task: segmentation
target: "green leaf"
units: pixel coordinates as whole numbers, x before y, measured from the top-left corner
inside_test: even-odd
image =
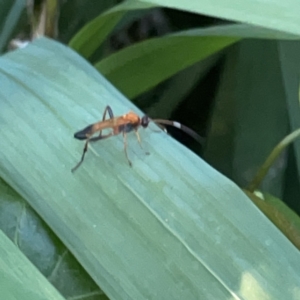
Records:
[[[300,128],[300,119],[299,96],[300,68],[300,61],[299,56],[300,46],[300,42],[295,42],[281,41],[278,46],[279,52],[279,57],[280,65],[282,73],[283,82],[286,94],[287,109],[288,113],[289,121],[291,132],[296,130]],[[300,162],[300,139],[296,139],[293,145],[296,161],[296,165],[298,173],[295,177],[299,188]]]
[[[217,105],[211,123],[212,124],[205,153],[206,159],[219,170],[231,178],[241,186],[247,185],[252,179],[269,154],[277,144],[288,132],[288,120],[286,111],[285,92],[282,82],[282,76],[278,51],[278,42],[274,41],[248,40],[240,43],[230,54],[221,79],[221,86],[217,98]],[[262,189],[270,192],[280,197],[283,189],[284,164],[284,157],[280,157],[272,167],[265,179]],[[224,154],[220,156],[219,150],[224,148]],[[223,155],[228,158],[223,160]]]
[[[151,108],[147,110],[147,114],[152,115],[157,115],[159,112],[160,117],[164,119],[169,119],[174,108],[178,106],[181,101],[186,97],[197,84],[208,72],[215,64],[220,55],[216,54],[180,72],[173,77],[167,85],[159,96],[159,100],[155,103],[151,103]]]
[[[26,9],[26,5],[27,1],[25,0],[20,0],[14,1],[14,3],[13,4],[11,0],[5,0],[0,3],[0,53],[3,52],[16,27],[18,23],[22,13]]]
[[[24,49],[16,51],[0,58],[0,127],[2,135],[2,149],[0,153],[0,176],[24,197],[60,238],[109,297],[113,299],[229,299],[237,298],[252,299],[300,299],[299,283],[300,279],[299,252],[256,207],[237,186],[213,169],[194,154],[165,134],[148,131],[141,132],[144,149],[149,150],[150,155],[146,155],[139,147],[134,134],[128,134],[128,151],[134,167],[129,167],[124,155],[122,138],[115,137],[92,145],[81,168],[74,175],[69,171],[80,159],[83,143],[72,138],[74,132],[101,118],[101,112],[109,102],[117,116],[131,109],[138,111],[123,96],[83,59],[69,49],[52,41],[41,39]]]
[[[236,100],[233,96],[233,91],[236,84],[236,76],[232,76],[232,70],[236,64],[239,44],[231,49],[226,55],[224,61],[224,66],[223,71],[220,77],[220,82],[215,101],[215,108],[212,112],[210,123],[211,125],[207,133],[207,137],[205,145],[204,154],[205,160],[220,172],[230,178],[233,178],[233,163],[235,155],[235,146],[234,139],[236,128],[236,112],[235,108],[236,104]],[[220,156],[220,149],[222,149],[222,153]]]
[[[211,55],[236,42],[239,38],[231,37],[200,36],[188,36],[185,31],[177,34],[159,38],[154,38],[134,45],[126,48],[98,62],[95,66],[102,74],[129,98],[133,98],[150,89],[159,83],[187,67]]]
[[[0,271],[1,293],[1,299],[14,300],[19,299],[25,300],[56,299],[54,300],[64,299],[46,279],[39,272],[18,249],[5,235],[0,229]]]
[[[274,148],[267,158],[266,159],[251,182],[249,183],[248,188],[249,191],[254,192],[259,186],[262,181],[265,177],[267,173],[271,171],[274,166],[276,161],[278,161],[283,152],[284,152],[289,145],[299,139],[300,135],[300,128],[284,137]]]
[[[74,1],[65,1],[61,3],[60,10],[59,18],[58,27],[59,40],[66,43],[85,25],[100,14],[107,10],[118,3],[118,0],[108,0],[96,1],[76,0]]]
[[[246,193],[249,197],[260,209],[277,227],[281,230],[284,235],[288,237],[291,242],[300,250],[300,219],[298,215],[293,211],[283,202],[279,199],[269,194],[260,194],[259,192],[251,193],[247,190]]]
[[[15,191],[0,179],[0,228],[18,247],[26,256],[39,270],[57,289],[66,298],[85,298],[89,296],[88,300],[97,299],[101,296],[105,299],[102,292],[95,283],[86,273],[73,256],[62,244],[50,229]]]
[[[78,52],[83,56],[87,58],[91,56],[94,52],[103,42],[107,36],[121,19],[127,11],[141,9],[145,9],[153,7],[152,5],[140,3],[136,3],[135,1],[129,0],[116,6],[111,9],[100,15],[96,18],[83,27],[72,39],[68,45]]]
[[[187,67],[199,61],[203,60],[209,56],[216,53],[238,41],[242,38],[251,38],[255,37],[273,39],[277,38],[294,39],[298,36],[285,34],[279,32],[246,25],[225,25],[201,29],[188,30],[169,35],[164,37],[151,39],[126,48],[111,55],[95,64],[95,66],[102,74],[129,98],[134,98]]]
[[[294,34],[300,35],[300,24],[298,11],[300,10],[300,1],[288,0],[285,1],[277,0],[270,1],[260,0],[255,1],[251,0],[245,0],[241,2],[240,0],[226,0],[228,1],[218,0],[213,1],[207,0],[201,0],[203,1],[193,0],[186,1],[178,0],[136,0],[136,2],[147,3],[180,10],[216,17],[221,19],[225,19],[250,24]]]
[[[205,35],[208,36],[228,36],[244,38],[270,39],[272,40],[276,39],[289,40],[299,40],[299,35],[291,34],[275,30],[271,30],[266,28],[259,27],[246,24],[227,24],[225,25],[214,26],[203,28],[197,28],[186,30],[186,35],[193,36]]]

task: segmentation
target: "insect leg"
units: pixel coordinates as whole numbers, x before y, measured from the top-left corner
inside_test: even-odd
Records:
[[[142,150],[143,149],[144,149],[141,142],[140,136],[137,129],[135,129],[135,133],[139,144]],[[151,154],[149,152],[145,152],[146,156],[147,155]]]
[[[104,110],[102,122],[103,121],[106,119],[106,113],[108,112],[110,119],[112,119],[114,117],[113,112],[110,106],[106,106],[105,110]]]
[[[129,159],[127,151],[127,136],[125,132],[123,131],[124,148],[125,154],[127,159],[130,166],[132,166],[132,164],[130,160]]]
[[[88,146],[89,142],[94,142],[98,140],[104,139],[114,135],[114,133],[109,133],[109,134],[102,136],[102,135],[100,136],[88,139],[87,140],[84,147],[83,152],[81,159],[78,163],[71,171],[74,172],[77,170],[82,163],[84,159],[86,153],[88,149]]]
[[[113,112],[110,106],[107,105],[105,108],[103,115],[102,121],[105,121],[106,117],[107,112],[109,114],[109,118],[112,119],[114,116]],[[102,136],[102,130],[100,130],[99,136]]]
[[[76,171],[82,163],[84,159],[85,155],[86,151],[87,153],[89,140],[88,138],[85,143],[85,144],[82,155],[81,159],[74,168],[71,169],[71,171],[72,173]]]
[[[141,148],[143,148],[141,142],[140,136],[137,129],[135,129],[135,133],[139,144]]]

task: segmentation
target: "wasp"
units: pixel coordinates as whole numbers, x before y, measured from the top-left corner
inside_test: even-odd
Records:
[[[146,115],[140,118],[135,112],[129,111],[128,113],[118,117],[114,117],[113,111],[110,106],[106,106],[103,115],[102,121],[89,125],[83,129],[79,131],[74,134],[74,138],[81,140],[86,140],[81,158],[77,165],[72,169],[72,173],[81,165],[84,160],[85,155],[88,149],[88,145],[90,142],[94,142],[108,138],[122,133],[123,137],[124,145],[124,149],[125,155],[130,166],[133,166],[128,156],[127,149],[127,133],[134,131],[136,135],[138,141],[141,147],[141,140],[138,131],[139,127],[147,128],[150,122],[152,122],[156,124],[160,127],[164,129],[164,125],[169,125],[180,129],[201,143],[202,139],[198,134],[191,129],[177,122],[168,120],[160,119],[151,119]],[[111,132],[103,135],[102,131],[106,129],[111,129]],[[96,132],[100,132],[98,136],[93,136]],[[110,116],[106,119],[107,114]]]

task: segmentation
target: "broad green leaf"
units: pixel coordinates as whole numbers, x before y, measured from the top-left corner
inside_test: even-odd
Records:
[[[88,300],[97,299],[105,299],[102,292],[94,282],[86,273],[69,251],[62,244],[49,228],[37,215],[20,196],[0,179],[0,228],[18,247],[26,256],[39,270],[57,289],[65,298],[80,298],[84,299],[89,296]]]
[[[190,12],[195,13],[202,14],[219,18],[246,23],[289,33],[300,35],[300,22],[298,13],[300,9],[300,2],[296,0],[285,0],[287,1],[275,0],[271,1],[259,0],[254,1],[252,0],[229,0],[225,1],[221,0],[217,0],[213,1],[209,0],[191,0],[187,1],[177,0],[136,0],[136,2],[147,3]]]
[[[0,54],[4,50],[16,27],[20,20],[21,15],[24,10],[26,9],[26,5],[27,1],[25,0],[19,0],[13,1],[9,0],[5,0],[0,2]]]
[[[249,183],[268,155],[282,138],[287,134],[289,129],[286,111],[285,92],[283,87],[281,70],[277,47],[279,42],[262,40],[250,41],[241,42],[231,54],[231,62],[227,65],[221,80],[224,84],[217,97],[217,106],[212,121],[212,125],[205,155],[206,159],[213,164],[216,168],[221,170],[241,186],[245,186]],[[262,189],[271,192],[275,195],[282,196],[285,163],[284,157],[280,157],[272,167],[265,179]],[[219,151],[220,146],[229,156],[220,156]],[[219,167],[218,162],[224,165]]]
[[[0,126],[2,134],[2,150],[0,154],[0,176],[14,188],[38,213],[61,239],[87,271],[111,299],[300,299],[300,253],[256,207],[237,186],[216,171],[195,155],[162,132],[142,131],[143,148],[151,153],[147,156],[139,147],[134,134],[128,134],[128,151],[134,166],[130,168],[124,156],[122,138],[115,137],[92,145],[81,168],[74,175],[69,171],[78,161],[82,153],[83,143],[72,138],[74,132],[101,118],[101,112],[108,103],[112,106],[117,116],[131,109],[138,110],[94,69],[75,53],[52,41],[41,39],[24,49],[16,51],[0,58]]]
[[[104,76],[129,98],[133,98],[148,90],[162,81],[168,78],[187,67],[223,49],[236,42],[239,39],[234,37],[188,36],[184,31],[175,35],[171,35],[160,38],[154,38],[134,45],[126,48],[100,61],[95,66]]]
[[[191,67],[184,70],[175,75],[167,85],[163,92],[160,94],[159,99],[156,103],[152,103],[151,108],[147,110],[147,114],[152,115],[156,115],[159,113],[160,117],[165,119],[169,119],[174,108],[178,106],[181,101],[186,97],[197,84],[208,72],[216,62],[220,55],[216,54],[216,55],[211,56],[205,60],[191,66]]]
[[[0,276],[1,298],[7,300],[46,300],[56,299],[54,300],[65,299],[55,289],[18,249],[5,235],[0,229]]]
[[[98,47],[102,44],[104,40],[107,36],[113,29],[127,11],[141,9],[146,9],[152,7],[152,5],[145,4],[141,3],[137,3],[131,0],[128,0],[116,6],[102,14],[84,26],[72,39],[68,45],[78,52],[83,56],[87,58],[91,56]]]
[[[272,206],[277,213],[277,216],[276,214],[270,217],[270,218],[273,223],[275,222],[274,218],[278,219],[276,221],[281,223],[281,224],[284,229],[283,233],[296,245],[300,251],[300,217],[283,202],[279,199],[267,193],[263,195],[264,201],[268,204],[266,205]]]
[[[273,39],[277,38],[298,39],[297,35],[285,34],[279,32],[246,25],[225,25],[201,29],[188,30],[180,32],[163,37],[151,39],[131,46],[111,55],[95,64],[95,66],[102,74],[129,98],[133,98],[148,90],[164,80],[168,78],[187,67],[212,55],[229,46],[243,38],[264,38]]]
[[[223,71],[220,77],[220,82],[218,90],[216,94],[215,104],[210,123],[211,125],[208,131],[205,145],[204,154],[205,160],[220,172],[230,178],[233,176],[233,164],[235,153],[235,145],[234,140],[236,121],[236,112],[235,108],[236,104],[236,100],[233,96],[232,91],[234,90],[236,83],[236,77],[232,75],[232,70],[236,64],[239,46],[231,47],[231,51],[228,51],[224,60],[224,66]]]
[[[292,40],[299,40],[300,36],[299,35],[291,34],[283,32],[276,30],[272,30],[258,26],[254,26],[246,24],[228,24],[224,25],[214,26],[203,28],[198,28],[190,29],[185,31],[186,35],[193,36],[205,35],[208,36],[228,36],[244,38],[271,39],[271,40],[275,39]]]

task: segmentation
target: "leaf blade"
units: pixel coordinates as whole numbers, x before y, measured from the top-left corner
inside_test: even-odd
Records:
[[[91,56],[98,47],[102,44],[104,40],[107,36],[114,28],[125,14],[127,12],[131,10],[146,9],[153,7],[153,5],[145,4],[132,1],[129,0],[122,3],[105,12],[87,24],[73,37],[68,45],[81,54],[82,56],[87,58]]]
[[[32,300],[45,299],[45,297],[50,300],[53,299],[64,299],[55,289],[21,253],[5,235],[0,229],[0,264],[1,294],[4,299],[17,299]]]
[[[123,154],[123,142],[115,138],[93,146],[98,157],[89,152],[86,161],[73,177],[70,170],[80,157],[83,145],[72,138],[73,132],[99,118],[99,107],[109,103],[116,109],[116,115],[134,107],[102,77],[75,53],[52,41],[41,39],[28,47],[1,58],[0,76],[3,87],[0,94],[1,99],[0,124],[3,135],[3,149],[8,150],[0,152],[0,175],[22,195],[45,220],[64,242],[109,297],[118,299],[129,298],[195,299],[212,297],[218,299],[255,295],[280,299],[288,294],[289,299],[297,299],[297,287],[299,280],[299,253],[257,209],[235,185],[189,151],[164,134],[143,133],[145,147],[152,153],[149,157],[137,152],[139,148],[130,146],[134,168],[129,168]],[[250,277],[253,283],[251,291],[247,290],[247,281]],[[282,269],[286,270],[286,277],[282,278]],[[280,281],[282,285],[272,284]],[[45,200],[41,202],[41,194]]]
[[[129,98],[134,98],[157,84],[196,62],[204,59],[211,55],[236,42],[239,38],[225,37],[220,37],[186,36],[184,32],[183,34],[172,35],[165,37],[152,39],[126,48],[106,58],[95,64],[95,67],[111,82],[115,85]]]
[[[238,0],[230,0],[225,2],[221,0],[217,0],[213,2],[206,0],[200,2],[196,0],[193,0],[185,2],[178,0],[139,0],[136,2],[149,3],[165,7],[202,14],[215,17],[249,24],[285,32],[298,35],[300,34],[300,25],[297,12],[300,10],[300,4],[298,1],[290,0],[283,2],[279,0],[275,0],[271,2],[268,2],[261,0],[256,1],[246,0],[242,3]]]

